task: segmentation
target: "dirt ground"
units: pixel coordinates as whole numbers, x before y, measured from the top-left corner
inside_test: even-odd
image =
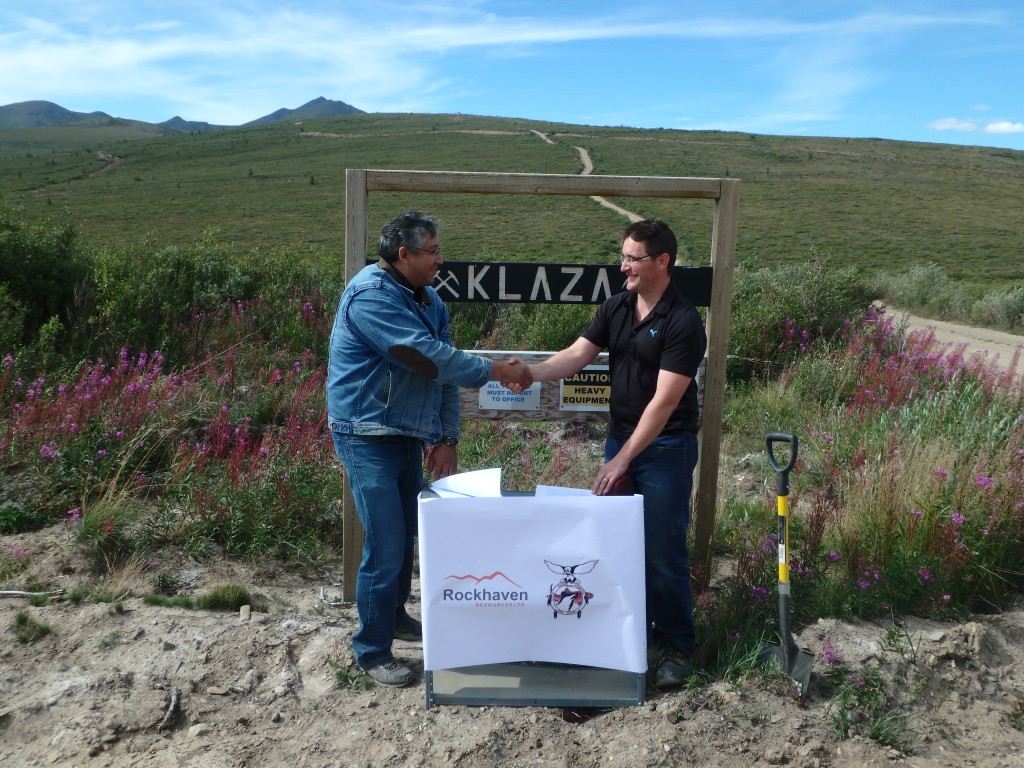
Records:
[[[822,621],[800,633],[799,646],[818,654],[809,694],[802,703],[782,681],[758,679],[666,693],[649,690],[644,705],[605,710],[575,708],[427,706],[423,683],[404,689],[348,687],[337,682],[336,664],[350,659],[349,641],[356,624],[352,608],[332,605],[341,594],[331,573],[294,566],[253,567],[222,561],[167,563],[123,572],[111,589],[141,594],[152,592],[154,572],[171,573],[195,595],[225,583],[245,584],[264,607],[245,620],[241,614],[146,605],[136,596],[112,603],[58,601],[35,608],[19,597],[0,600],[0,766],[214,767],[335,768],[436,765],[493,768],[512,766],[803,766],[1024,766],[1024,733],[1010,723],[1024,700],[1024,600],[1006,612],[952,625],[907,618],[902,622],[901,643],[888,642],[885,624]],[[876,669],[906,703],[902,751],[862,737],[840,741],[836,736],[819,683],[830,654],[839,655],[853,670]],[[87,562],[77,560],[66,529],[58,526],[31,534],[4,537],[1,543],[21,547],[33,560],[28,574],[69,590],[90,580]],[[16,642],[13,627],[19,611],[52,628],[51,634],[26,644]],[[396,654],[422,672],[422,644],[396,641]]]
[[[775,766],[857,768],[864,766],[1024,766],[1024,598],[1004,612],[950,624],[905,617],[894,634],[889,622],[847,624],[826,619],[803,630],[797,643],[817,655],[809,695],[802,702],[779,680],[759,678],[664,693],[649,689],[644,705],[605,710],[529,707],[426,706],[423,683],[404,689],[347,687],[338,681],[336,665],[350,662],[349,640],[356,625],[354,609],[339,604],[340,562],[314,566],[176,561],[171,558],[125,570],[101,586],[115,594],[140,595],[152,592],[155,573],[171,573],[187,594],[200,594],[226,582],[247,586],[259,607],[247,618],[240,614],[147,605],[134,595],[112,603],[56,601],[37,607],[18,597],[0,598],[0,764],[6,768],[102,766],[112,768],[382,768],[386,766],[459,766],[465,768],[644,766]],[[838,740],[821,683],[829,657],[840,656],[852,670],[876,670],[903,702],[900,750],[864,737]],[[3,590],[21,589],[28,577],[67,591],[96,581],[64,526],[0,538],[2,551],[25,553],[30,568],[0,585]],[[16,615],[23,612],[53,631],[26,644],[15,639]],[[396,654],[422,673],[422,644],[396,641]],[[412,612],[419,611],[418,592],[414,592]]]

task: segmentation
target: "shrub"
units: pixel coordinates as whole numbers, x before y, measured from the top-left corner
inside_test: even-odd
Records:
[[[6,316],[7,333],[16,325],[21,325],[21,343],[31,343],[40,329],[50,318],[57,317],[65,329],[73,328],[86,314],[80,303],[90,279],[91,256],[78,245],[74,227],[68,222],[57,224],[30,224],[23,221],[10,209],[0,209],[0,286],[5,286],[5,293],[0,295],[0,317]]]
[[[136,501],[123,495],[102,497],[97,502],[86,506],[76,531],[76,540],[85,547],[91,556],[95,567],[108,572],[127,561],[133,555],[143,550],[146,542],[141,536],[138,525],[141,513]]]
[[[982,298],[975,301],[971,308],[970,315],[971,321],[983,325],[999,327],[1009,331],[1021,329],[1024,325],[1024,284],[1006,291],[992,291],[985,294]]]
[[[196,608],[214,610],[238,610],[245,605],[251,605],[253,601],[251,596],[247,589],[238,585],[228,584],[216,587],[206,594],[195,599],[194,603]]]
[[[26,612],[20,612],[16,615],[13,627],[17,640],[22,643],[28,643],[48,635],[52,632],[52,628],[48,625],[37,621]]]
[[[885,297],[886,301],[899,307],[927,317],[941,317],[952,320],[960,320],[966,318],[971,303],[969,294],[962,286],[947,276],[939,265],[934,263],[915,264],[904,273],[892,276],[879,276],[876,281],[877,291]]]
[[[236,251],[207,239],[185,247],[159,248],[149,241],[102,251],[96,258],[97,299],[94,320],[93,353],[110,355],[120,347],[168,350],[172,368],[201,359],[208,352],[217,352],[244,339],[251,343],[273,339],[277,350],[326,347],[328,310],[340,293],[341,276],[324,258],[287,252]],[[222,333],[231,330],[227,341]]]
[[[730,380],[735,381],[754,376],[778,375],[785,367],[808,354],[813,347],[836,340],[845,329],[866,312],[875,296],[852,268],[837,268],[826,262],[817,261],[790,266],[737,271],[732,302],[727,373]]]

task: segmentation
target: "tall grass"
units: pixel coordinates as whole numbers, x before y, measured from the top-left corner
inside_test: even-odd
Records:
[[[1024,586],[1024,422],[1019,375],[1001,371],[983,357],[965,358],[963,350],[942,347],[930,331],[906,334],[875,310],[851,325],[841,339],[790,365],[780,375],[756,382],[734,401],[733,427],[754,447],[768,430],[785,429],[801,435],[801,453],[791,487],[791,571],[794,613],[799,624],[822,617],[867,618],[909,613],[942,618],[999,610]],[[772,476],[764,458],[755,462],[765,478],[763,499],[755,504],[745,497],[727,496],[719,520],[716,550],[731,563],[719,588],[699,597],[696,604],[706,643],[701,650],[705,663],[718,669],[774,631],[775,545]]]

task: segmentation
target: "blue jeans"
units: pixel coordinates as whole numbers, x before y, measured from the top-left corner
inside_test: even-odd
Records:
[[[651,646],[660,649],[674,649],[688,656],[692,655],[695,643],[695,634],[687,540],[693,473],[697,463],[698,447],[696,435],[691,432],[660,436],[631,462],[628,473],[633,491],[644,496],[646,604]],[[617,455],[625,440],[608,437],[605,447],[605,461]]]
[[[360,625],[352,640],[357,665],[367,670],[390,659],[396,619],[405,617],[405,604],[410,595],[417,528],[417,497],[423,485],[423,461],[422,442],[415,438],[396,435],[351,435],[332,431],[335,449],[347,471],[357,512],[365,533],[365,538],[356,587],[356,600]]]

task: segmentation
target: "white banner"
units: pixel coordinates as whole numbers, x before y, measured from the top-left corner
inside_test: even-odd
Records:
[[[590,494],[570,496],[470,498],[420,498],[419,511],[420,574],[424,625],[424,658],[426,670],[520,661],[567,663],[640,673],[647,670],[642,496],[597,497]]]

